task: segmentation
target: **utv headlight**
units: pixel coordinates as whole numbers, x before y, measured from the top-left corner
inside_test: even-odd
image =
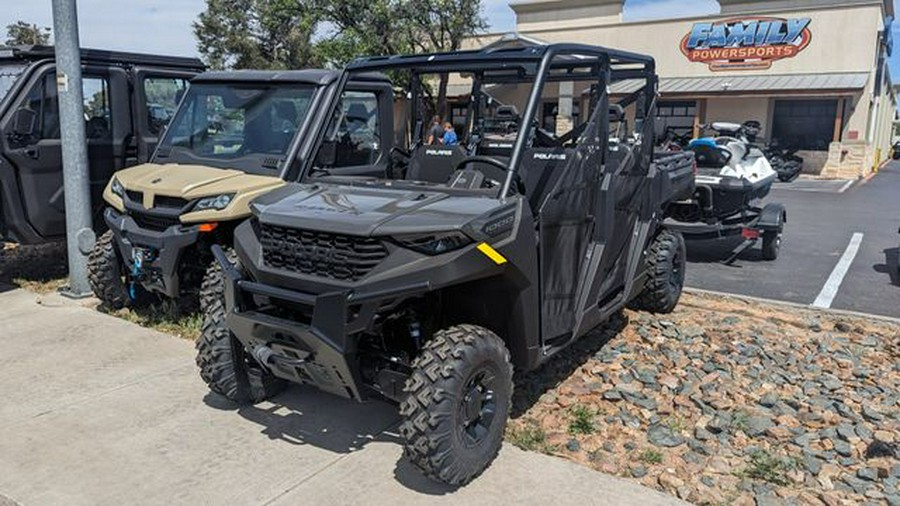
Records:
[[[448,233],[412,235],[397,237],[395,239],[401,246],[428,255],[437,255],[457,250],[472,243],[473,240],[461,232],[446,232]]]
[[[124,199],[125,189],[116,177],[113,177],[111,181],[111,186],[110,188],[112,193],[120,198]]]
[[[226,194],[218,196],[201,198],[194,207],[192,211],[217,210],[223,210],[231,203],[235,195],[236,194]]]

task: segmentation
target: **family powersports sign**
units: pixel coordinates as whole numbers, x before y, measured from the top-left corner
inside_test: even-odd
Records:
[[[770,68],[773,61],[794,57],[805,49],[811,41],[810,18],[800,18],[788,19],[768,17],[753,17],[732,19],[708,23],[695,23],[690,33],[682,39],[681,50],[691,61],[708,64],[711,70],[754,70]]]

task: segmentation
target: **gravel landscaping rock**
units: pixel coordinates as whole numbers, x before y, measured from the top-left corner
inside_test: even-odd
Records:
[[[675,312],[662,318],[635,312],[623,313],[546,364],[542,369],[518,379],[508,439],[515,443],[518,429],[541,427],[548,442],[540,448],[605,472],[635,480],[695,504],[900,504],[900,463],[897,452],[900,436],[900,329],[890,323],[745,302],[735,299],[687,294]],[[596,413],[596,432],[572,436],[566,432],[571,420],[571,406],[583,406]]]

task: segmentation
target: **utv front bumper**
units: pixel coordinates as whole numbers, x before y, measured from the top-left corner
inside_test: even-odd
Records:
[[[128,272],[134,274],[137,281],[146,289],[173,298],[179,296],[180,288],[178,268],[184,250],[196,244],[200,233],[198,226],[173,225],[161,231],[156,231],[141,227],[131,216],[119,212],[111,208],[107,208],[104,214],[105,221],[115,236],[117,246]]]
[[[339,290],[327,293],[313,294],[266,285],[246,279],[225,256],[217,245],[211,250],[225,273],[225,293],[226,325],[249,353],[261,364],[277,376],[294,382],[314,385],[324,391],[348,398],[363,400],[368,397],[368,392],[363,386],[358,359],[358,337],[369,325],[378,309],[391,301],[429,291],[431,285],[427,282],[370,293],[359,293],[352,290]],[[293,308],[292,317],[288,318],[270,310],[275,300],[281,308]]]

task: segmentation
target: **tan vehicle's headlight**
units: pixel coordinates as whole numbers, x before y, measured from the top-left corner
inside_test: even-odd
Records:
[[[111,183],[111,192],[120,198],[124,199],[125,190],[124,188],[117,178],[113,177]]]
[[[215,210],[223,210],[231,203],[235,195],[236,194],[225,194],[223,195],[204,198],[198,201],[196,205],[194,206],[193,211]]]

